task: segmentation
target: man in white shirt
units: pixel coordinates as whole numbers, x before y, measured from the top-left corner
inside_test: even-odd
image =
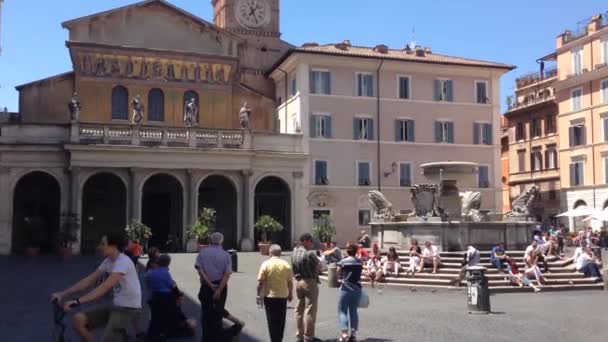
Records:
[[[480,264],[480,254],[479,250],[474,247],[475,246],[469,245],[467,251],[465,255],[465,259],[463,262],[463,266],[460,271],[459,275],[455,279],[451,281],[451,285],[461,286],[460,285],[466,274],[466,268],[476,266]]]
[[[542,262],[543,264],[543,270],[544,272],[548,272],[549,270],[547,261],[546,257],[538,246],[538,241],[534,240],[531,245],[526,248],[524,256],[524,262],[528,265],[530,264],[529,259],[530,259],[530,255],[532,251],[537,251],[537,261]]]
[[[585,277],[596,277],[600,283],[602,281],[602,277],[597,261],[590,248],[585,248],[584,252],[577,258],[576,263],[576,268],[578,272],[585,274]]]
[[[439,253],[437,247],[432,245],[429,241],[425,242],[425,247],[422,253],[422,259],[421,268],[428,268],[433,267],[433,274],[436,274],[441,261]]]
[[[86,342],[94,342],[93,331],[105,326],[102,342],[124,341],[128,336],[128,329],[138,317],[142,308],[142,301],[141,288],[137,272],[131,259],[121,252],[125,241],[123,236],[109,236],[102,242],[101,248],[105,257],[98,269],[66,290],[52,294],[51,300],[59,303],[65,298],[72,294],[84,291],[95,284],[106,275],[109,275],[101,284],[87,294],[76,299],[66,301],[63,306],[65,311],[69,311],[73,308],[85,303],[95,301],[103,296],[113,289],[113,305],[103,306],[87,311],[78,313],[73,316],[73,324],[77,334]]]

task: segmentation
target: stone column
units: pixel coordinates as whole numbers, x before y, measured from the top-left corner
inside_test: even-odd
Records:
[[[305,194],[303,193],[304,189],[303,182],[303,172],[297,171],[293,173],[293,182],[291,210],[292,215],[291,232],[291,242],[295,241],[303,231],[304,219],[302,216],[306,212],[304,202]]]
[[[241,170],[242,181],[241,198],[241,223],[241,251],[249,252],[254,250],[254,241],[252,231],[253,226],[252,221],[252,216],[250,210],[251,206],[250,205],[253,199],[251,195],[250,184],[250,180],[253,173],[252,170]]]
[[[186,211],[187,219],[185,223],[185,229],[182,241],[185,246],[188,241],[187,232],[190,228],[196,221],[198,217],[198,189],[196,185],[197,181],[197,174],[195,170],[187,169],[186,190],[187,198]]]
[[[135,220],[141,221],[141,198],[142,194],[140,190],[141,174],[141,170],[134,168],[129,168],[129,183],[128,196],[129,204],[128,208],[130,213],[128,221]]]
[[[76,233],[77,237],[77,242],[73,246],[72,251],[77,254],[80,253],[81,246],[82,228],[82,215],[80,179],[81,169],[77,167],[70,167],[65,170],[66,175],[68,179],[68,204],[67,213],[75,215],[77,220],[79,229]]]
[[[10,191],[10,169],[7,167],[0,167],[0,203],[3,203],[0,207],[0,255],[7,255],[11,253],[12,231],[12,213],[13,207],[11,204],[13,195]]]

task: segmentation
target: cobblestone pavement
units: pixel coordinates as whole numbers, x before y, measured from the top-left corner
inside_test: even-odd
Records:
[[[491,297],[493,315],[467,315],[464,293],[460,291],[433,291],[420,290],[413,292],[408,289],[384,289],[381,294],[376,290],[367,289],[371,299],[371,308],[360,311],[361,327],[358,339],[366,341],[519,341],[606,341],[608,293],[600,291],[529,294],[502,294]],[[51,292],[62,288],[95,269],[99,259],[88,257],[76,257],[65,264],[52,257],[29,259],[13,257],[0,257],[0,277],[2,284],[0,295],[0,341],[14,342],[47,341],[52,328],[51,309],[48,299]],[[241,253],[239,257],[239,272],[231,277],[227,307],[233,314],[247,323],[239,341],[269,341],[264,312],[255,305],[256,271],[264,258],[254,253]],[[189,297],[184,309],[188,315],[199,317],[199,304],[197,298],[198,280],[192,266],[195,258],[193,254],[174,255],[171,270],[179,285]],[[317,325],[317,337],[327,341],[335,341],[337,334],[337,291],[322,284]],[[288,316],[285,341],[293,341],[295,332],[292,304]]]

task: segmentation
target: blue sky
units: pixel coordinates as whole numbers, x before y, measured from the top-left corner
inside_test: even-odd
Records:
[[[576,23],[594,14],[608,10],[606,1],[588,0],[566,1],[562,0],[508,1],[474,0],[426,0],[422,1],[400,0],[282,0],[281,26],[284,40],[296,45],[312,41],[321,43],[336,42],[349,38],[353,44],[373,46],[381,43],[398,49],[411,40],[413,26],[416,32],[416,41],[438,53],[517,64],[517,69],[504,76],[501,83],[501,103],[513,90],[514,78],[518,75],[538,69],[535,59],[553,51],[556,36],[567,28],[576,28]],[[3,54],[0,58],[0,107],[6,106],[11,111],[18,111],[18,95],[15,86],[71,70],[71,63],[64,43],[68,32],[61,27],[61,22],[136,2],[135,0],[4,0],[1,26]],[[212,22],[211,0],[168,0],[173,4]]]

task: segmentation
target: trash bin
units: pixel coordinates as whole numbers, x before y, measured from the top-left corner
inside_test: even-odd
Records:
[[[475,266],[466,268],[467,276],[467,299],[468,309],[470,314],[488,314],[491,312],[490,297],[487,277],[485,276],[486,268],[481,266]]]
[[[339,286],[337,270],[337,267],[335,263],[333,263],[329,265],[328,264],[327,271],[328,287],[331,288],[338,288]]]
[[[231,257],[232,271],[235,273],[239,272],[238,271],[238,258],[237,251],[233,249],[231,249],[227,251],[230,255]]]

